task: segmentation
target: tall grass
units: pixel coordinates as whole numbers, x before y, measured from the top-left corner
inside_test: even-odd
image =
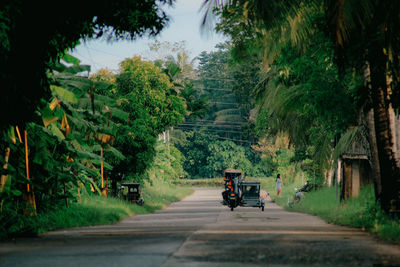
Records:
[[[329,188],[325,188],[307,193],[304,198],[300,200],[297,204],[290,205],[292,200],[289,196],[289,203],[283,198],[276,202],[283,206],[288,210],[302,212],[318,216],[330,223],[360,228],[374,233],[387,240],[400,243],[400,224],[399,220],[390,220],[375,201],[374,191],[372,187],[365,187],[360,190],[359,196],[347,200],[343,202],[336,198],[336,189],[333,187]],[[293,190],[292,198],[295,195]]]
[[[71,202],[69,208],[65,208],[31,217],[21,216],[17,222],[7,229],[4,229],[0,235],[0,239],[22,236],[33,236],[47,231],[75,227],[112,224],[132,215],[150,213],[163,208],[171,203],[179,200],[193,192],[192,188],[176,186],[164,181],[153,181],[151,187],[148,183],[143,189],[143,196],[145,203],[142,207],[116,198],[109,197],[82,195],[82,203]]]

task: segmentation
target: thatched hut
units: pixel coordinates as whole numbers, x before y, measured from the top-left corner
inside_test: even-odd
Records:
[[[354,140],[350,147],[345,152],[341,154],[338,161],[338,165],[337,172],[338,182],[341,182],[341,200],[343,200],[351,197],[355,197],[359,195],[360,188],[366,185],[369,185],[373,183],[373,178],[371,174],[371,165],[369,159],[369,154],[366,148],[358,142]]]

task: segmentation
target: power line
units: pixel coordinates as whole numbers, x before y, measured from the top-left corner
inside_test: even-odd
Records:
[[[220,132],[233,133],[238,133],[243,134],[243,132],[239,131],[230,131],[222,130],[210,129],[205,130],[208,131]],[[193,127],[187,126],[176,126],[175,128],[179,129],[188,130],[193,130]]]
[[[204,124],[188,123],[183,123],[178,125],[179,127],[179,125],[186,126],[190,126],[207,127],[224,128],[236,128],[240,129],[241,127],[238,125],[221,125],[207,124],[209,125]]]
[[[204,80],[210,80],[225,81],[230,81],[234,82],[235,80],[227,78],[200,78],[199,81]]]
[[[221,137],[216,135],[210,134],[213,136],[218,139],[227,140],[238,142],[249,143],[249,144],[253,144],[255,143],[250,141],[244,140],[236,139]],[[190,130],[188,129],[182,129],[185,130]]]
[[[93,61],[93,59],[91,59],[82,55],[76,51],[73,52],[81,58],[85,59],[89,61],[94,65],[99,64],[98,62]]]
[[[213,65],[228,65],[228,62],[224,63],[216,62],[208,62],[203,65],[200,66]]]
[[[85,46],[91,61],[94,65],[94,67],[98,68],[96,67],[99,65],[95,64],[95,63],[87,46]]]
[[[231,89],[227,89],[213,88],[197,88],[203,90],[218,91],[226,91],[233,92],[233,90]]]
[[[120,59],[124,57],[126,56],[124,56],[116,55],[102,50],[96,49],[92,47],[90,47],[91,50],[96,51],[101,53],[110,55]]]
[[[235,105],[239,105],[239,103],[235,103],[223,102],[207,102],[205,103],[216,104],[220,104]]]
[[[246,122],[230,121],[221,121],[209,120],[197,119],[199,120],[191,121],[187,121],[188,123],[193,122],[211,122],[226,123],[230,123],[244,125],[248,123]]]

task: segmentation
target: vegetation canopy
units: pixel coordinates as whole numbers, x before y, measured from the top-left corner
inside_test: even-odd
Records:
[[[135,39],[144,35],[156,35],[168,22],[168,18],[162,8],[164,4],[172,4],[174,0],[161,0],[87,1],[83,2],[79,1],[57,2],[50,3],[44,2],[7,0],[2,2],[0,9],[0,77],[2,83],[2,96],[0,102],[0,114],[9,114],[0,118],[2,128],[11,125],[20,124],[32,118],[36,108],[40,103],[40,98],[50,96],[49,85],[47,71],[51,69],[67,50],[73,48],[81,39],[90,38],[104,38],[110,41],[121,39]],[[21,73],[21,66],[29,72]]]

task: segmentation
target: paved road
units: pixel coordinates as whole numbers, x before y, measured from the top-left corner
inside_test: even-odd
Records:
[[[364,232],[349,228],[330,225],[315,217],[298,213],[289,213],[272,203],[268,203],[264,212],[256,208],[238,208],[233,212],[220,204],[220,190],[208,189],[197,189],[194,194],[164,210],[151,214],[134,216],[114,225],[79,228],[50,232],[38,238],[19,239],[14,242],[0,243],[0,266],[97,266],[244,266],[400,266],[400,247],[383,242]]]

